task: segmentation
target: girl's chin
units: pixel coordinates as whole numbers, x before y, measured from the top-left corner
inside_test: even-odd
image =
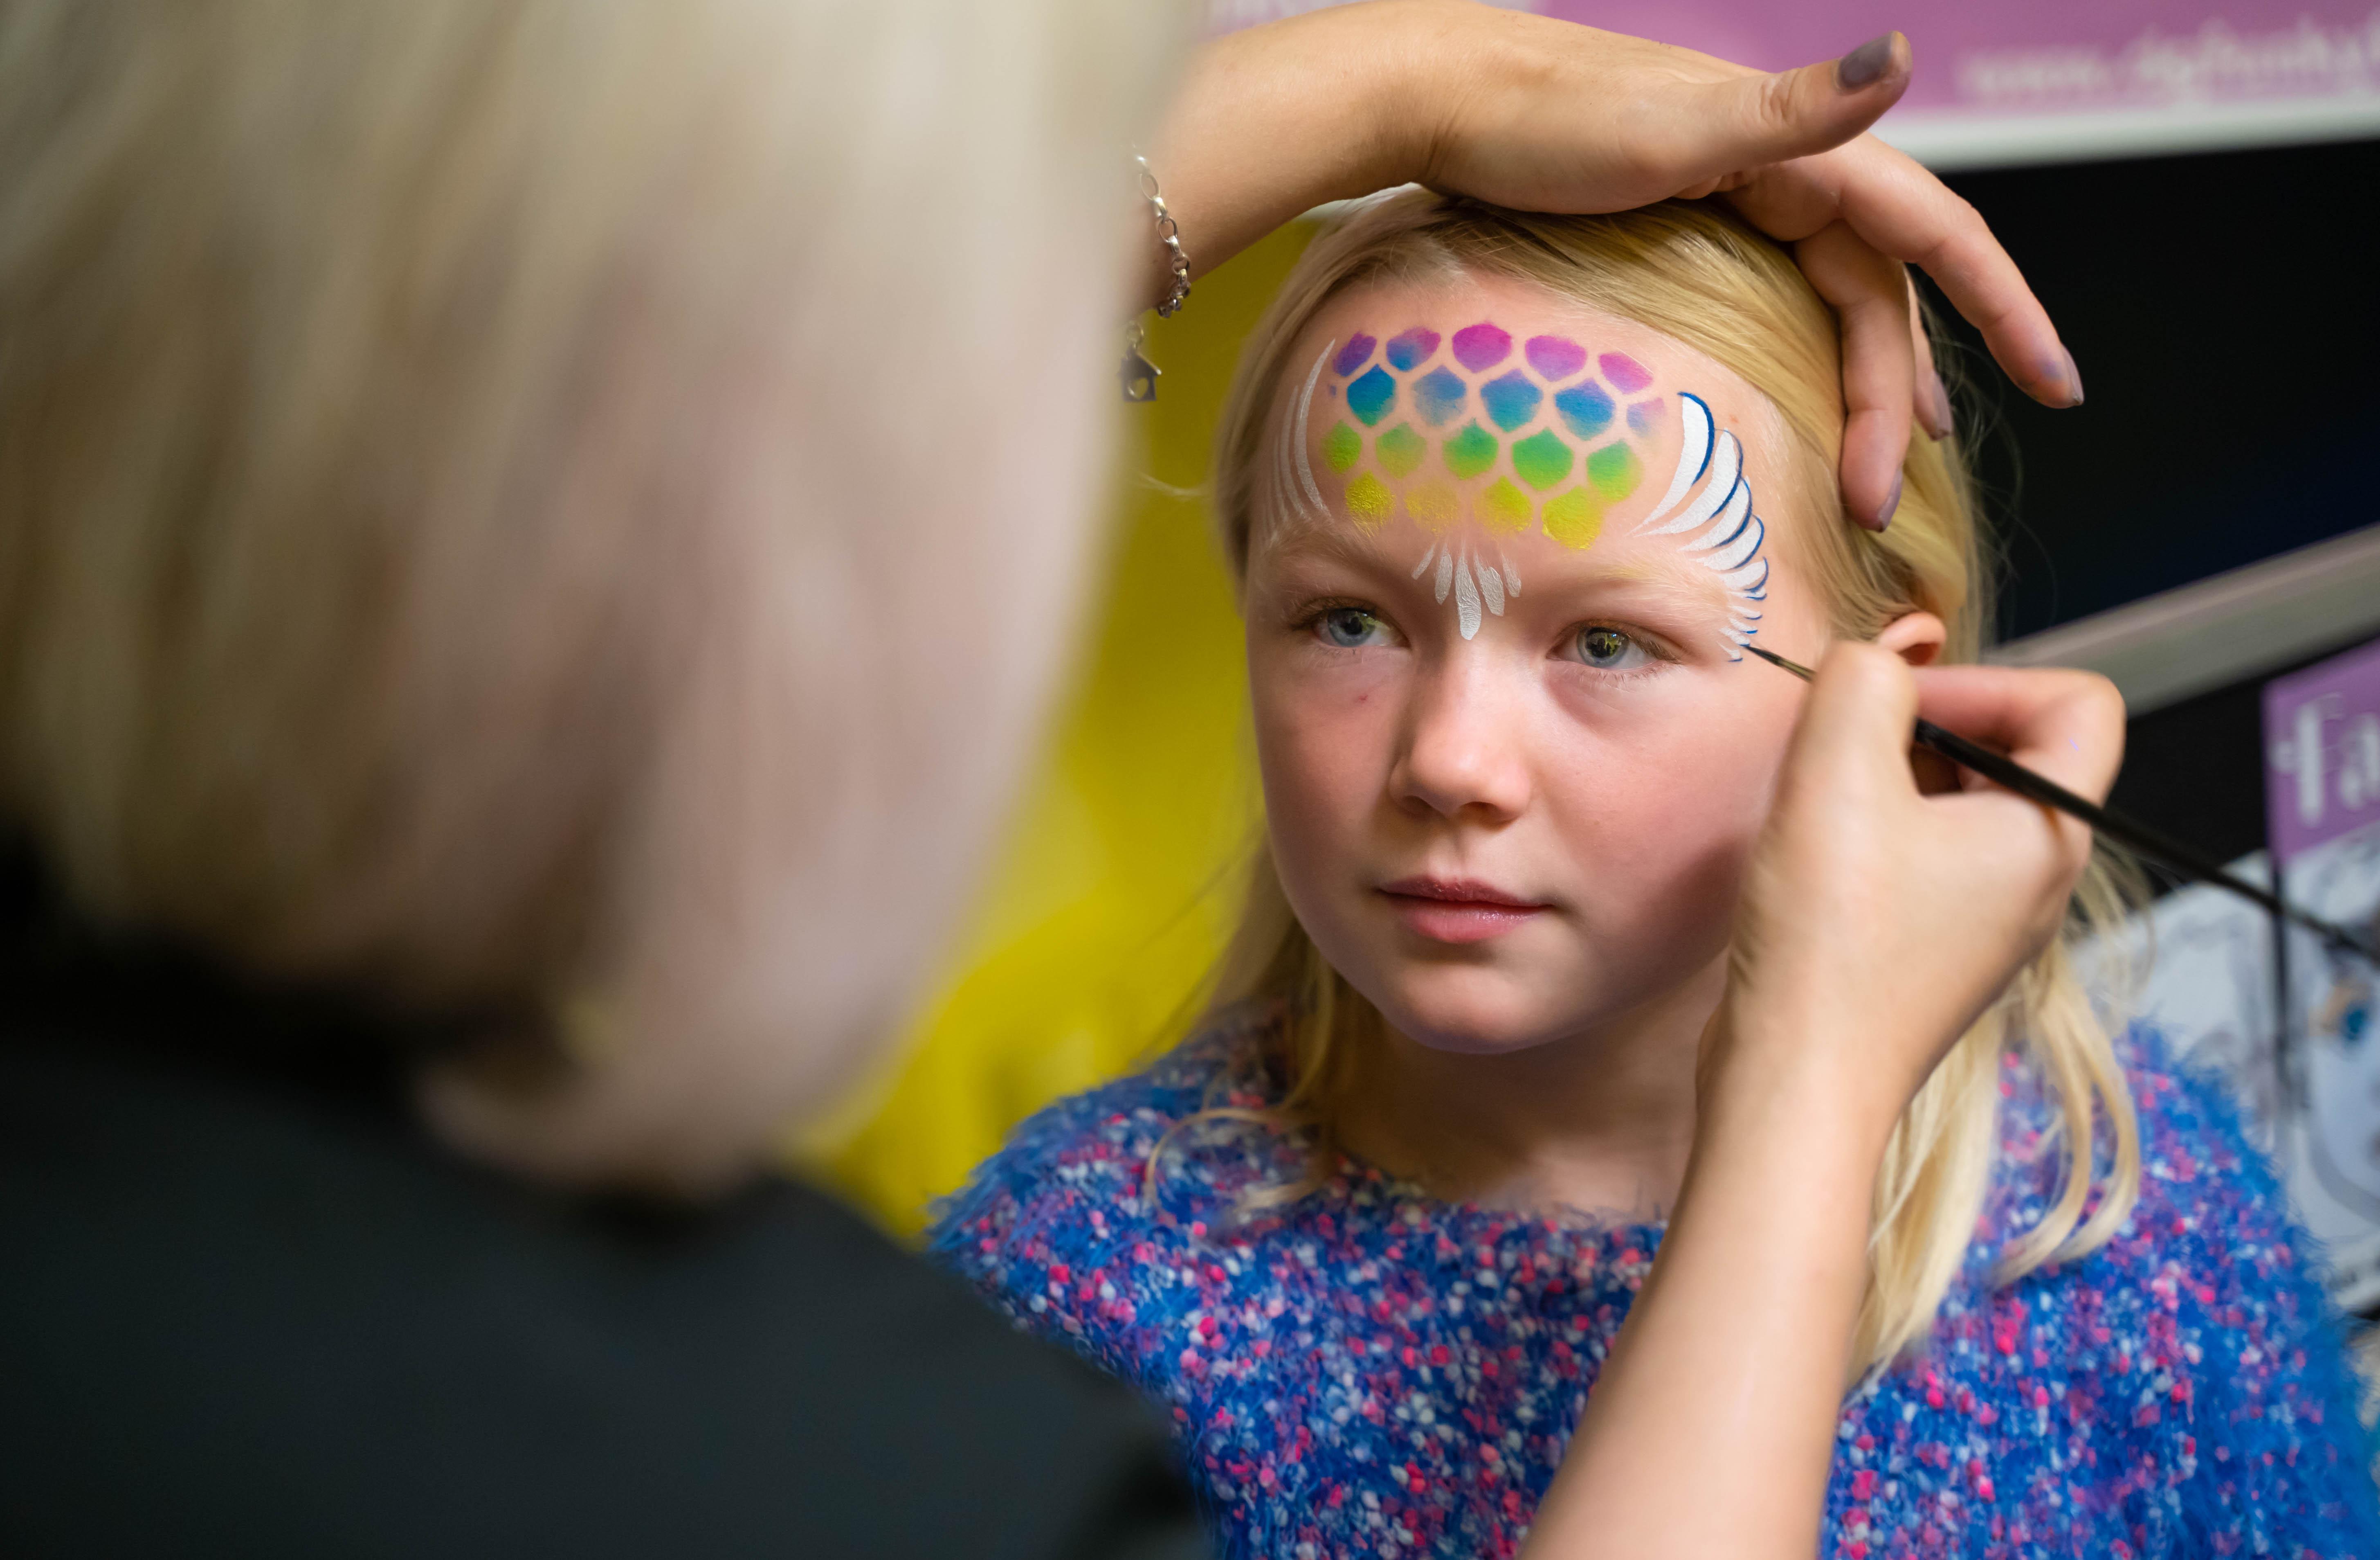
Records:
[[[1524,1037],[1486,1036],[1465,1032],[1447,1032],[1420,1028],[1401,1028],[1401,1031],[1424,1049],[1446,1054],[1486,1057],[1519,1054],[1546,1043],[1548,1037],[1534,1035]]]
[[[1442,972],[1402,984],[1381,1007],[1384,1016],[1402,1035],[1433,1051],[1475,1054],[1500,1054],[1527,1050],[1548,1042],[1578,1026],[1556,1020],[1548,1005],[1521,991],[1485,989],[1503,982],[1483,981],[1478,971],[1466,971],[1461,982],[1445,981]]]

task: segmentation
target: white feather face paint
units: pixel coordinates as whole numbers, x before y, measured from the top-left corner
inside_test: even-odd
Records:
[[[1753,511],[1754,496],[1742,470],[1742,445],[1732,433],[1717,430],[1708,406],[1697,396],[1681,395],[1681,413],[1685,424],[1678,466],[1662,504],[1634,529],[1637,535],[1680,535],[1680,550],[1714,572],[1731,597],[1726,635],[1730,660],[1742,660],[1740,647],[1750,643],[1762,615],[1756,605],[1765,600],[1769,563],[1758,555],[1765,538],[1765,523]],[[1670,513],[1699,482],[1701,491],[1672,518]]]
[[[1327,515],[1329,511],[1313,475],[1307,452],[1305,433],[1309,424],[1311,403],[1316,386],[1334,342],[1325,347],[1307,376],[1296,403],[1295,420],[1296,437],[1292,441],[1294,451],[1296,469],[1301,489],[1318,512]]]

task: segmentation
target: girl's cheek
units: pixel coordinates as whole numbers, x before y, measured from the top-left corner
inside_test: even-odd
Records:
[[[1394,750],[1395,701],[1375,688],[1354,689],[1301,681],[1254,689],[1258,755],[1268,812],[1274,823],[1277,851],[1286,843],[1300,857],[1335,854],[1347,835],[1360,832],[1383,790]]]
[[[1269,793],[1303,810],[1321,809],[1324,822],[1380,785],[1378,735],[1366,721],[1330,702],[1305,707],[1293,702],[1275,708],[1270,720],[1259,720],[1259,748]]]
[[[1559,779],[1547,791],[1581,860],[1609,860],[1614,850],[1639,864],[1650,884],[1681,870],[1680,861],[1706,862],[1746,853],[1765,817],[1791,722],[1730,699],[1603,701],[1583,715],[1573,704],[1564,704],[1566,747],[1551,765]]]
[[[1250,662],[1250,692],[1260,736],[1305,735],[1326,730],[1339,742],[1366,740],[1366,734],[1390,728],[1395,721],[1409,656],[1394,648],[1335,652],[1323,647],[1297,644],[1272,650]]]

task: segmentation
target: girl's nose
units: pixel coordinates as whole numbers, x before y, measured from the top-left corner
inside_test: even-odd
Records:
[[[1483,822],[1501,822],[1518,816],[1529,804],[1531,782],[1524,747],[1526,724],[1522,701],[1501,684],[1511,674],[1500,672],[1493,657],[1459,651],[1418,680],[1401,750],[1389,781],[1392,798],[1404,810],[1454,819],[1468,815]]]

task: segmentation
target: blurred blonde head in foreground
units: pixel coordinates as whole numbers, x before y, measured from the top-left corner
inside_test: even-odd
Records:
[[[0,3],[0,803],[87,915],[182,936],[268,977],[348,983],[406,1007],[492,1012],[516,1043],[429,1073],[423,1099],[446,1135],[482,1155],[548,1176],[714,1186],[747,1165],[778,1123],[824,1103],[892,1025],[958,901],[1022,759],[1065,634],[1098,481],[1131,198],[1123,147],[1157,94],[1165,35],[1150,10],[1073,0],[735,3],[194,1],[162,6]]]

